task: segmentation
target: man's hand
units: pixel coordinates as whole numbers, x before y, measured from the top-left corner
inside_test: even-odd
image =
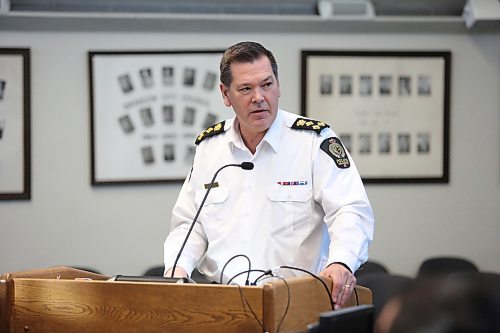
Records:
[[[345,267],[341,264],[333,263],[320,272],[319,275],[324,277],[328,277],[333,280],[332,293],[332,299],[335,305],[335,310],[343,307],[353,291],[357,281],[353,274]]]
[[[188,275],[186,271],[181,267],[176,266],[178,267],[175,268],[174,277],[188,277]],[[172,268],[171,268],[165,273],[165,277],[171,277],[172,272]]]

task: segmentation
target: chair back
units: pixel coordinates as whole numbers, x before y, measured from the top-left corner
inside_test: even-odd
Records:
[[[386,266],[379,262],[373,261],[367,261],[354,273],[355,277],[358,278],[361,276],[368,274],[381,273],[389,273],[389,271],[386,267]]]
[[[357,284],[369,288],[372,293],[373,304],[375,309],[375,318],[378,316],[383,307],[390,298],[408,286],[413,280],[413,278],[407,276],[384,273],[374,273],[361,276],[357,279]]]
[[[470,271],[473,272],[478,272],[478,268],[473,262],[468,259],[459,257],[435,257],[424,260],[419,267],[417,274],[417,278],[443,278],[448,276],[453,273]]]

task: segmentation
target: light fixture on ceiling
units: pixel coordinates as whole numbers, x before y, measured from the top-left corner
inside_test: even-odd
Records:
[[[0,15],[7,15],[10,11],[10,0],[0,0]]]
[[[323,18],[346,18],[369,19],[373,18],[375,15],[373,4],[368,0],[318,0],[317,7],[319,15]]]
[[[487,22],[496,24],[500,24],[500,0],[468,0],[464,7],[462,16],[468,29],[471,28],[479,22]]]

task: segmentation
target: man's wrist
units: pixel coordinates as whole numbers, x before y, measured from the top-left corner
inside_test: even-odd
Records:
[[[351,270],[345,263],[341,262],[332,262],[334,263],[330,263],[330,264],[326,266],[328,267],[334,264],[338,264],[343,266],[344,267],[352,274],[352,271]]]

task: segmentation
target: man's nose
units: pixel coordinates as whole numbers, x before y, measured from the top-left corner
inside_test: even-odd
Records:
[[[252,97],[252,102],[257,103],[257,104],[262,102],[263,100],[263,94],[261,92],[260,88],[258,88],[254,90],[253,99]]]

